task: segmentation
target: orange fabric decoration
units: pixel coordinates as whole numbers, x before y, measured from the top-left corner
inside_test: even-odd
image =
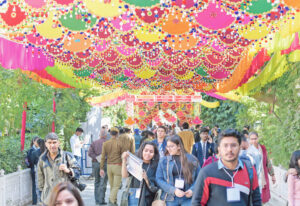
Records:
[[[178,12],[174,12],[176,13],[170,14],[168,16],[166,21],[165,19],[162,21],[165,21],[163,25],[162,26],[162,30],[170,34],[175,35],[182,34],[188,32],[191,28],[192,25],[189,25],[190,22],[189,21],[188,22],[186,17],[182,17],[182,14]]]
[[[300,9],[300,1],[298,0],[284,0],[285,4],[286,4],[291,7]]]
[[[131,125],[135,124],[135,121],[130,117],[126,119],[125,122],[127,125]]]
[[[169,44],[172,49],[179,50],[187,50],[191,49],[196,46],[197,42],[198,42],[197,38],[195,38],[192,36],[184,36],[182,37],[177,37],[169,38],[168,41]],[[174,43],[173,41],[174,39]]]
[[[218,85],[217,86],[217,91],[221,93],[226,93],[232,90],[238,86],[242,80],[243,80],[244,76],[251,65],[252,62],[254,57],[254,54],[249,52],[249,50],[247,49],[242,56],[243,56],[232,75],[230,79],[227,79],[222,82]]]
[[[33,72],[26,70],[21,70],[21,72],[25,74],[30,78],[38,82],[40,82],[47,85],[51,86],[55,88],[69,88],[64,86],[63,86],[57,83],[51,81],[47,79],[45,79],[41,77],[37,74]]]
[[[83,34],[75,34],[70,40],[68,39],[65,40],[64,43],[63,47],[68,50],[74,52],[79,52],[87,50],[89,48],[91,44],[91,40],[88,38]]]

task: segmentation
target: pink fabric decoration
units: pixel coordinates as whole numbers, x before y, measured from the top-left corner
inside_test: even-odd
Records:
[[[125,14],[124,13],[121,17],[117,18],[116,19],[111,21],[111,22],[115,28],[121,31],[127,32],[128,31],[132,29],[135,24],[135,21],[131,21],[130,17],[129,17]]]
[[[212,77],[216,79],[223,79],[229,76],[230,74],[230,72],[225,70],[221,70],[217,71],[209,72],[209,73],[211,76]]]
[[[196,14],[195,17],[196,21],[201,25],[205,27],[210,29],[217,30],[228,27],[229,26],[234,22],[235,18],[228,14],[223,10],[220,7],[220,6],[215,3],[210,2],[207,8],[203,11]]]
[[[297,33],[295,33],[295,38],[290,47],[291,48],[285,49],[287,50],[283,50],[282,49],[281,54],[288,54],[296,50],[300,50],[299,38],[299,34]]]
[[[37,48],[35,48],[30,46],[27,48],[20,44],[7,40],[3,38],[0,38],[0,63],[4,68],[9,69],[17,69],[21,68],[24,70],[43,70],[48,66],[54,66],[54,60],[51,58],[44,55],[43,51]]]
[[[38,9],[43,7],[46,3],[46,1],[44,0],[25,0],[26,3],[32,7]]]
[[[120,53],[125,56],[130,56],[135,53],[136,49],[137,48],[127,47],[124,45],[120,45],[122,46],[118,46],[117,49],[119,52]]]
[[[221,96],[214,93],[208,92],[206,94],[217,99],[223,100],[227,100],[227,98]]]

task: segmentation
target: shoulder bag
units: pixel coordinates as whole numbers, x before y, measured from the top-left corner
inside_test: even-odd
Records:
[[[161,188],[156,194],[155,196],[155,200],[152,202],[152,206],[166,206],[166,204],[167,192],[164,199],[165,200],[161,200],[160,197],[162,192]],[[169,176],[168,172],[169,170],[169,160],[167,160],[167,183],[169,183]]]
[[[128,206],[128,203],[129,191],[132,180],[133,177],[131,175],[129,178],[128,176],[126,188],[125,189],[122,193],[120,206]]]

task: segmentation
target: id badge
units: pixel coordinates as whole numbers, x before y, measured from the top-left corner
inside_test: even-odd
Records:
[[[140,198],[141,190],[139,187],[137,190],[136,188],[136,191],[135,198],[139,199]]]
[[[175,187],[179,189],[184,189],[184,180],[182,179],[176,178],[175,181]]]
[[[239,202],[240,200],[240,190],[236,188],[232,187],[234,188],[227,188],[227,202]]]

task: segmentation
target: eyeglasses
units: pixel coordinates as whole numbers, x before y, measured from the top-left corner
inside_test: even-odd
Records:
[[[178,146],[174,145],[170,145],[165,147],[168,149],[172,149]]]

